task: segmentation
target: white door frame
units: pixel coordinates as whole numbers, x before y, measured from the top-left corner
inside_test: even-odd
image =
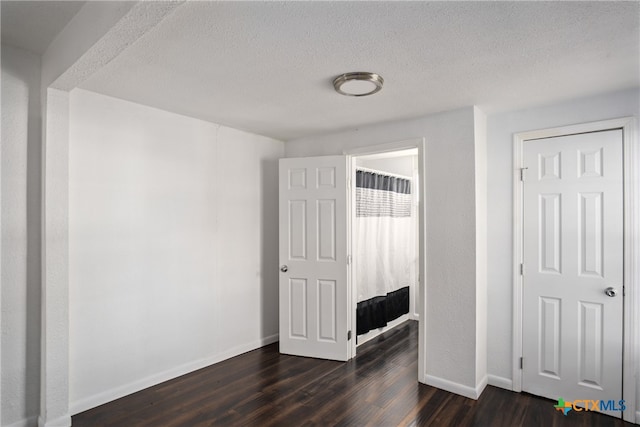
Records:
[[[520,265],[523,261],[523,184],[521,180],[521,169],[523,165],[523,143],[529,140],[616,129],[623,129],[624,203],[624,274],[623,359],[623,397],[627,408],[624,412],[624,420],[640,424],[640,411],[636,412],[636,400],[639,377],[636,367],[640,353],[640,281],[640,152],[636,136],[636,123],[633,117],[622,118],[519,133],[514,135],[513,180],[513,349],[512,367],[513,391],[522,392],[522,371],[520,367],[520,359],[523,355],[522,319],[523,287]]]
[[[342,153],[347,156],[348,166],[352,169],[347,171],[350,180],[354,175],[353,166],[353,156],[378,154],[418,148],[418,170],[419,176],[418,191],[420,191],[418,211],[419,236],[418,283],[418,314],[419,318],[418,367],[418,381],[424,382],[426,371],[426,332],[424,319],[426,319],[426,219],[426,212],[424,204],[425,197],[426,181],[425,167],[426,163],[426,143],[424,138],[416,138],[347,150]],[[355,213],[355,200],[351,185],[348,192],[350,198],[349,202],[348,223],[347,229],[350,236],[348,248],[350,254],[352,251],[352,242],[355,238],[352,224]],[[353,279],[354,269],[350,271],[350,283],[353,308],[351,326],[355,330],[356,320],[357,293],[353,289],[356,283]],[[351,358],[356,356],[356,341],[355,336],[351,341]]]

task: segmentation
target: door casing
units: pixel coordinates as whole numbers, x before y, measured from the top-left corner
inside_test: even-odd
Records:
[[[640,334],[640,238],[640,190],[640,150],[636,136],[636,123],[633,117],[615,119],[520,133],[514,135],[513,150],[514,155],[513,162],[513,296],[512,312],[513,314],[512,391],[522,392],[522,371],[520,367],[520,359],[523,355],[523,338],[522,334],[523,318],[523,283],[519,265],[523,262],[523,191],[521,177],[521,169],[523,165],[523,143],[528,140],[616,129],[621,129],[623,134],[624,230],[624,300],[623,329],[623,398],[627,407],[623,415],[626,422],[640,423],[640,413],[636,413],[637,379],[637,362],[640,355],[638,334]]]

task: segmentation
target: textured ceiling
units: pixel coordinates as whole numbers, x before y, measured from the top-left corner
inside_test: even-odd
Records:
[[[3,43],[25,49],[37,54],[43,54],[53,39],[67,24],[85,3],[84,1],[8,1],[2,0],[0,4],[1,14],[1,37]]]
[[[639,2],[186,2],[144,37],[83,84],[83,88],[285,140],[308,135],[336,131],[377,122],[401,119],[477,104],[491,112],[560,100],[639,85]],[[369,71],[381,74],[386,81],[383,90],[374,96],[359,98],[339,96],[330,85],[334,76],[349,71]]]
[[[180,6],[162,22],[82,84],[82,88],[284,140],[310,135],[355,128],[368,124],[409,118],[476,104],[489,113],[639,86],[640,2],[221,2],[191,1]],[[382,91],[370,97],[343,97],[334,92],[330,81],[337,75],[349,71],[369,71],[381,74],[386,81]]]

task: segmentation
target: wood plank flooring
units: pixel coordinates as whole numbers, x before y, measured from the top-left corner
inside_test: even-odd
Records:
[[[477,402],[417,382],[417,322],[409,321],[359,348],[357,358],[347,363],[280,355],[276,343],[144,390],[72,417],[73,427],[124,426],[172,427],[178,426],[456,426],[633,426],[615,418],[592,412],[569,412],[566,417],[553,408],[554,402],[525,394],[520,394],[489,386]]]

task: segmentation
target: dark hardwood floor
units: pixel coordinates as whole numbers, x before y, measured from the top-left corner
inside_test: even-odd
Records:
[[[359,348],[357,359],[344,363],[281,355],[276,343],[136,393],[74,416],[73,427],[121,426],[401,426],[633,426],[618,419],[593,412],[569,412],[566,417],[553,408],[554,402],[525,394],[520,394],[489,386],[477,401],[417,383],[417,323],[410,321]]]

